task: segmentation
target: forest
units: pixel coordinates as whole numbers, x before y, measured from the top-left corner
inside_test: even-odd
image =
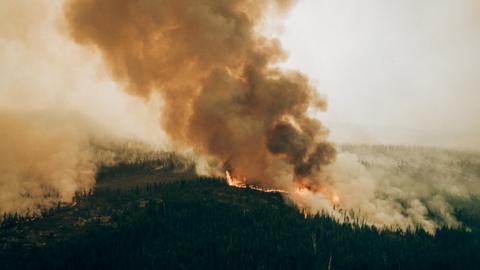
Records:
[[[123,175],[156,178],[153,167],[158,168],[158,164],[142,165],[134,162],[118,164],[98,171],[99,187],[94,191],[76,195],[73,205],[63,205],[44,211],[40,217],[27,217],[16,214],[4,215],[0,227],[0,269],[278,269],[480,269],[480,198],[456,201],[455,215],[464,224],[457,228],[443,227],[431,235],[419,227],[406,230],[376,228],[360,221],[340,222],[325,213],[307,214],[293,205],[279,193],[267,193],[252,189],[231,187],[226,184],[224,179],[182,175],[183,179],[175,181],[154,181],[147,184],[126,186],[106,185],[101,182],[113,181]],[[168,170],[176,165],[169,164]]]

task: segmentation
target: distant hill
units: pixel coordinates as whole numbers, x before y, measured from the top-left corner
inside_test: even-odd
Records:
[[[442,147],[458,149],[469,149],[480,150],[480,138],[473,133],[462,132],[448,129],[436,130],[406,128],[393,125],[388,126],[376,125],[364,125],[349,123],[325,121],[325,125],[331,132],[330,136],[332,140],[340,144],[371,144],[376,145],[380,144],[407,145],[425,145],[435,147]]]

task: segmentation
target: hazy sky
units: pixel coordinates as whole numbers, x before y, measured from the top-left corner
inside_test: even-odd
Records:
[[[430,144],[445,146],[480,148],[480,30],[480,0],[300,0],[283,23],[283,33],[277,33],[290,57],[285,66],[300,69],[309,75],[329,101],[328,112],[319,114],[332,131],[333,140],[342,142]],[[39,109],[60,107],[83,112],[119,132],[136,131],[138,136],[155,134],[157,120],[153,109],[144,108],[138,99],[127,95],[105,73],[99,72],[99,57],[73,43],[59,22],[62,0],[37,0],[33,6],[31,0],[2,0],[0,4],[0,75],[0,109],[16,107]]]
[[[68,35],[62,21],[64,0],[36,0],[34,5],[32,0],[0,0],[0,60],[0,117],[7,111],[33,112],[39,115],[54,115],[68,119],[72,122],[80,121],[71,115],[75,114],[88,118],[104,130],[117,135],[141,139],[150,142],[164,141],[163,135],[158,124],[158,110],[154,100],[147,104],[140,99],[126,94],[119,85],[114,82],[103,68],[100,57],[92,50],[82,48],[74,43]]]
[[[329,101],[328,112],[321,115],[330,125],[335,139],[371,142],[423,143],[447,146],[480,147],[480,26],[480,0],[300,0],[285,22],[283,32],[280,36],[284,47],[290,52],[290,58],[286,66],[301,69],[315,80],[321,93],[325,94]]]
[[[317,190],[302,189],[297,200],[328,210],[325,198],[339,196],[346,206],[359,207],[362,213],[378,215],[386,225],[385,217],[404,217],[415,225],[425,219],[426,208],[435,206],[434,211],[449,214],[449,207],[442,197],[433,196],[443,185],[448,192],[464,189],[450,178],[424,196],[431,184],[418,185],[416,179],[399,178],[397,185],[383,184],[383,172],[376,179],[361,165],[355,155],[342,152],[332,167],[323,167],[331,161],[333,150],[323,142],[323,136],[311,136],[317,126],[299,116],[311,92],[298,77],[288,76],[280,80],[303,90],[295,93],[259,75],[272,74],[263,66],[248,69],[248,79],[238,83],[238,70],[209,72],[215,66],[235,67],[239,64],[268,59],[270,50],[258,50],[257,39],[249,36],[251,25],[233,15],[234,28],[209,8],[213,5],[198,6],[185,13],[187,7],[171,5],[172,21],[180,24],[164,25],[171,20],[159,20],[144,29],[153,14],[171,15],[153,12],[144,17],[137,5],[129,19],[132,26],[146,31],[126,31],[127,35],[112,35],[103,22],[91,28],[82,19],[80,30],[103,30],[101,37],[123,37],[112,45],[134,43],[130,46],[112,46],[123,49],[138,48],[135,34],[153,41],[172,30],[180,32],[158,46],[138,52],[141,70],[154,71],[141,76],[137,86],[143,86],[141,78],[161,89],[165,84],[192,96],[188,100],[175,92],[169,103],[153,93],[149,100],[125,93],[125,85],[112,79],[111,72],[96,49],[76,44],[71,38],[64,17],[63,0],[0,0],[0,212],[33,211],[56,205],[57,200],[69,202],[75,192],[92,189],[97,159],[88,139],[94,136],[107,141],[128,138],[160,145],[167,150],[176,149],[175,142],[170,143],[160,126],[162,109],[194,104],[198,119],[180,117],[179,133],[171,131],[178,125],[172,125],[169,134],[179,134],[179,140],[197,151],[208,154],[248,179],[265,179],[265,185],[292,191],[305,182]],[[328,112],[318,114],[332,131],[333,142],[426,144],[442,146],[480,148],[480,92],[480,0],[301,0],[285,21],[272,24],[273,29],[283,23],[283,31],[273,31],[290,55],[285,67],[299,69],[307,73],[329,101]],[[86,14],[101,19],[110,11],[114,31],[126,20],[121,13],[114,14],[116,1],[86,1]],[[190,63],[188,57],[203,49],[190,69],[184,65],[174,65],[172,78],[163,77],[170,84],[157,81],[157,68],[165,70],[164,63]],[[161,48],[169,48],[161,53],[170,54],[177,45],[182,45],[175,59],[149,64]],[[239,34],[246,40],[238,46],[220,46],[213,51],[206,43],[218,44]],[[279,119],[274,131],[268,129],[265,121],[291,109],[294,114]],[[233,91],[222,92],[223,89],[246,90],[256,99],[251,105]],[[200,99],[184,90],[191,85],[203,85],[208,90],[200,91]],[[113,56],[128,59],[130,50],[114,51]],[[149,0],[141,3],[161,8],[164,2]],[[199,43],[183,43],[196,31],[202,34],[192,37]],[[247,85],[267,85],[259,95],[256,87],[243,88]],[[278,102],[278,97],[287,99],[301,93],[290,102]],[[268,138],[268,149],[256,138]],[[187,140],[181,131],[199,138]],[[103,44],[89,36],[94,32],[86,31],[88,40]],[[108,56],[111,48],[105,45],[102,52]],[[266,118],[252,113],[268,111]],[[297,126],[307,128],[306,132],[296,131]],[[100,10],[92,4],[106,3]],[[246,109],[251,112],[246,118],[241,113]],[[237,14],[228,8],[224,15]],[[405,221],[392,219],[394,225]],[[201,74],[190,82],[192,74]],[[123,7],[137,0],[123,2]],[[187,59],[178,59],[185,52]],[[308,176],[302,172],[308,166]],[[323,183],[326,174],[329,183]]]

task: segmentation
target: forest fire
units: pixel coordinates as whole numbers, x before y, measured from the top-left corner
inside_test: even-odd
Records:
[[[315,196],[321,196],[327,199],[333,207],[338,206],[340,202],[340,198],[338,194],[334,191],[328,190],[312,190],[304,186],[298,186],[295,190],[290,192],[282,189],[266,188],[254,185],[250,185],[246,183],[246,179],[241,179],[234,176],[227,170],[225,173],[225,178],[228,185],[233,187],[242,188],[246,188],[268,193],[280,193],[288,195],[292,195],[293,200],[299,203],[298,201],[293,198],[297,197],[301,197],[303,198]]]
[[[253,182],[257,189],[267,191],[266,187],[280,188],[293,192],[296,178],[304,178],[307,187],[323,185],[326,178],[315,176],[336,160],[336,147],[328,139],[328,130],[316,117],[311,117],[310,112],[327,110],[327,103],[306,75],[294,70],[283,69],[280,65],[286,56],[277,40],[264,36],[256,29],[264,23],[265,15],[269,10],[281,16],[295,1],[275,0],[248,0],[228,1],[210,0],[166,1],[108,0],[96,1],[68,0],[66,7],[66,23],[71,37],[79,44],[96,49],[101,55],[106,68],[114,80],[125,86],[125,91],[148,101],[155,95],[163,102],[159,117],[162,129],[175,147],[190,148],[196,153],[214,160],[217,164],[228,163],[229,175],[227,180],[231,186],[245,187]],[[291,178],[280,179],[276,173],[280,167]],[[235,171],[247,180],[235,178]],[[105,16],[105,9],[110,12]]]
[[[226,177],[227,183],[230,187],[231,186],[242,188],[246,188],[248,186],[245,183],[245,181],[242,181],[238,179],[237,178],[232,176],[228,170],[224,173],[226,173]]]
[[[338,205],[340,201],[340,197],[335,193],[334,193],[331,198],[331,201],[333,205]]]
[[[239,188],[247,188],[268,193],[274,193],[272,192],[283,193],[289,193],[286,191],[281,189],[265,188],[254,185],[248,185],[246,184],[246,180],[241,180],[231,175],[229,171],[228,170],[225,172],[226,176],[227,185]]]

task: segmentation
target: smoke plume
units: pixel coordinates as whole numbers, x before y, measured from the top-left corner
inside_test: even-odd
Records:
[[[255,29],[261,21],[263,12],[268,8],[281,12],[290,6],[291,1],[269,0],[254,1],[188,0],[148,1],[125,0],[69,0],[65,8],[66,18],[71,35],[76,42],[99,50],[115,79],[123,84],[128,92],[148,99],[154,93],[159,93],[164,101],[162,112],[162,125],[173,142],[180,147],[192,148],[199,153],[221,162],[223,168],[253,184],[279,188],[291,188],[293,181],[314,190],[321,189],[327,177],[323,173],[323,168],[335,159],[335,148],[326,140],[327,132],[320,122],[308,116],[309,109],[324,110],[326,103],[316,92],[304,75],[298,72],[281,70],[275,65],[286,56],[277,41],[268,39],[258,34]],[[278,176],[281,167],[283,177]]]
[[[70,203],[76,192],[89,191],[94,185],[95,167],[91,160],[87,137],[85,132],[74,125],[62,121],[55,124],[50,120],[46,121],[38,116],[24,113],[0,111],[0,130],[2,131],[0,143],[0,213],[18,213],[28,215],[37,215],[42,209],[54,206],[59,202]],[[51,115],[47,117],[51,119]]]
[[[120,139],[140,140],[150,144],[164,141],[161,130],[158,126],[158,118],[153,112],[158,111],[155,100],[146,103],[139,98],[132,97],[119,90],[107,74],[103,74],[98,56],[73,42],[63,27],[63,1],[53,0],[39,0],[33,3],[29,0],[2,0],[0,4],[0,82],[0,220],[3,213],[38,214],[42,209],[54,206],[59,202],[69,202],[75,193],[93,188],[96,162],[96,153],[89,142],[92,138],[105,140]]]
[[[335,180],[334,188],[340,199],[336,206],[353,212],[365,222],[382,227],[399,228],[405,229],[419,226],[432,233],[441,226],[457,227],[463,224],[456,218],[457,210],[461,208],[461,201],[469,201],[480,194],[480,175],[478,169],[480,165],[480,152],[457,151],[423,147],[368,145],[346,145],[340,147],[337,162],[329,168]],[[311,194],[307,198],[299,198],[299,200],[306,199],[303,204],[316,210],[331,209],[331,205],[320,201]]]
[[[277,41],[258,34],[267,15],[282,15],[293,3],[287,0],[157,0],[38,0],[33,7],[30,0],[0,0],[0,133],[0,212],[34,214],[59,202],[69,202],[75,192],[89,190],[94,186],[95,165],[115,160],[110,152],[104,153],[90,143],[101,136],[107,146],[116,140],[133,139],[166,151],[192,149],[197,169],[210,175],[229,171],[233,177],[259,187],[285,190],[297,205],[312,212],[326,211],[340,218],[345,215],[345,209],[353,211],[370,223],[381,226],[406,228],[420,225],[431,232],[442,225],[457,226],[461,223],[455,218],[454,199],[466,199],[479,194],[478,155],[430,150],[411,150],[358,147],[341,147],[337,158],[335,148],[327,140],[328,131],[311,115],[326,108],[326,104],[306,77],[299,72],[277,68],[286,57]],[[357,138],[359,132],[349,132]]]

